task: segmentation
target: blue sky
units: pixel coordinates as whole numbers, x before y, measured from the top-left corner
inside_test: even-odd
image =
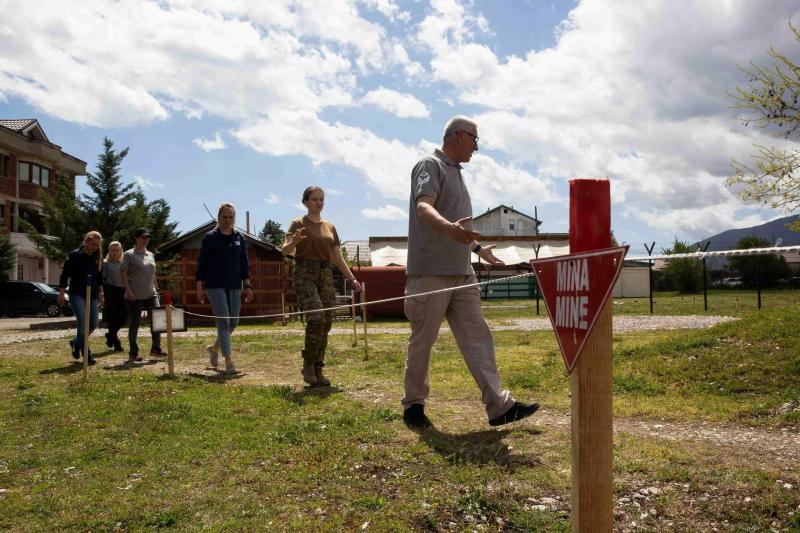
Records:
[[[38,118],[51,140],[93,167],[104,136],[131,150],[123,169],[126,180],[139,182],[149,197],[169,200],[181,231],[207,221],[203,203],[213,210],[222,200],[236,203],[241,227],[247,210],[255,227],[270,218],[284,225],[303,212],[297,207],[303,187],[315,183],[328,190],[325,214],[345,240],[406,233],[409,172],[415,161],[439,143],[444,122],[454,114],[468,114],[479,122],[480,150],[465,169],[476,214],[503,202],[531,215],[536,205],[547,232],[567,231],[567,180],[576,177],[611,177],[616,237],[643,253],[642,241],[666,245],[675,236],[693,241],[731,227],[753,225],[782,215],[742,204],[725,185],[732,158],[748,160],[755,144],[776,144],[767,132],[743,128],[725,92],[747,82],[737,65],[766,62],[769,45],[796,55],[798,50],[786,22],[800,23],[800,11],[795,1],[643,1],[337,0],[248,2],[215,0],[91,1],[68,5],[58,1],[19,2],[0,0],[0,118]]]

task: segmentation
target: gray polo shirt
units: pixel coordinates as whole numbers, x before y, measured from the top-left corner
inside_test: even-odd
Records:
[[[459,243],[433,227],[420,221],[416,212],[417,199],[422,196],[431,196],[434,200],[434,207],[442,217],[452,222],[472,215],[472,208],[470,196],[461,174],[461,166],[453,161],[438,149],[432,155],[424,157],[414,167],[411,174],[411,192],[410,197],[407,272],[407,276],[448,275],[469,275],[474,274],[470,261],[471,257],[468,244]]]
[[[125,251],[120,269],[122,271],[127,271],[128,279],[128,285],[137,300],[147,299],[156,296],[156,264],[153,252],[145,250],[143,253],[137,252],[135,248]]]
[[[120,267],[121,269],[122,262],[104,261],[103,266],[103,278],[105,284],[117,287],[124,287]]]

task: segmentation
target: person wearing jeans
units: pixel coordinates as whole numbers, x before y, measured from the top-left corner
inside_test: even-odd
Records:
[[[204,303],[206,295],[211,304],[218,335],[215,342],[207,347],[211,367],[217,369],[220,350],[225,360],[225,373],[238,373],[232,359],[231,334],[238,324],[241,304],[241,293],[244,288],[246,302],[252,301],[253,295],[250,277],[246,245],[243,235],[235,229],[235,206],[227,202],[220,205],[218,212],[217,226],[204,236],[198,258],[196,274],[196,290],[198,302]]]
[[[156,264],[154,256],[147,248],[150,237],[149,231],[145,228],[138,228],[135,232],[135,247],[125,252],[120,269],[125,290],[126,303],[130,318],[128,338],[129,342],[129,363],[141,361],[137,339],[142,310],[150,312],[151,308],[159,306],[156,276]],[[151,332],[150,357],[165,357],[166,353],[161,350],[160,341],[160,333]]]
[[[83,349],[84,331],[87,326],[90,333],[98,326],[98,304],[103,305],[102,275],[102,235],[96,231],[91,231],[86,234],[82,245],[77,249],[70,252],[62,268],[59,283],[59,291],[58,302],[59,306],[63,306],[65,302],[65,292],[68,286],[70,304],[73,309],[77,324],[76,336],[69,341],[73,358],[80,359]],[[87,285],[91,287],[90,298],[90,312],[87,325],[86,308],[86,293]],[[93,365],[95,361],[90,350],[88,350],[88,364]]]

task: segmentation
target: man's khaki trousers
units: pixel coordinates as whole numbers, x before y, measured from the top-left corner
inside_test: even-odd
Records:
[[[479,287],[463,289],[405,299],[404,312],[412,325],[404,371],[404,394],[402,405],[406,409],[413,404],[424,404],[429,394],[430,388],[428,373],[431,349],[437,338],[442,320],[446,318],[468,368],[480,390],[483,404],[490,419],[502,415],[513,406],[514,400],[508,391],[500,389],[500,381],[496,366],[495,350],[490,330],[481,313]],[[430,276],[408,277],[404,293],[409,296],[425,292],[475,283],[475,275]]]

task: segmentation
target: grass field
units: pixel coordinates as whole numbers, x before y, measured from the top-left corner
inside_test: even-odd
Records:
[[[176,344],[179,378],[165,378],[162,363],[125,367],[119,355],[102,352],[86,386],[80,382],[80,367],[71,363],[63,339],[0,345],[0,531],[270,530],[329,531],[568,531],[570,483],[569,384],[551,332],[502,331],[495,334],[498,362],[505,385],[520,399],[537,399],[544,411],[527,421],[497,430],[486,425],[477,390],[449,334],[442,334],[432,357],[429,414],[436,429],[418,434],[402,425],[399,406],[406,335],[371,335],[369,358],[344,335],[332,336],[328,370],[335,387],[322,389],[303,388],[299,373],[300,336],[280,334],[236,337],[236,361],[245,374],[228,379],[205,369],[204,347],[209,337],[181,338]],[[800,307],[787,301],[783,307],[739,314],[743,319],[701,331],[660,331],[617,334],[614,339],[614,411],[623,428],[615,434],[615,527],[651,531],[800,531],[800,475],[797,468],[769,461],[756,449],[729,444],[723,436],[746,431],[767,435],[797,430],[800,411],[779,412],[787,402],[800,403]],[[641,422],[721,430],[722,440],[672,440],[624,428]],[[513,301],[486,307],[491,318],[530,317],[529,309],[509,308]]]

